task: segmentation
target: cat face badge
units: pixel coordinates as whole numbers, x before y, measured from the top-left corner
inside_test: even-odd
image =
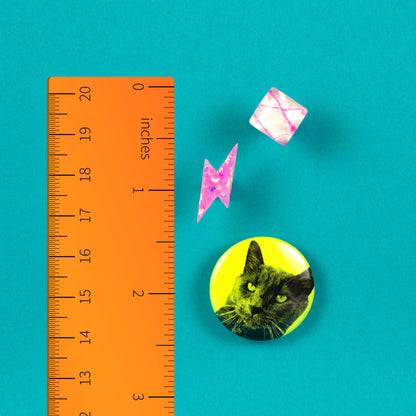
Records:
[[[210,291],[211,302],[215,313],[224,326],[232,332],[242,337],[254,340],[265,341],[281,337],[292,331],[303,321],[310,309],[314,295],[314,284],[312,275],[309,265],[300,252],[286,242],[274,238],[262,237],[257,237],[242,241],[232,247],[221,256],[216,265],[211,276]]]

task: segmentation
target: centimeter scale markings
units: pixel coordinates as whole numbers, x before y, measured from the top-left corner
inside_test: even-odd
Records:
[[[174,414],[174,82],[172,78],[150,77],[143,78],[69,77],[53,77],[48,80],[48,135],[47,204],[48,308],[47,312],[48,394],[48,416],[156,415]]]

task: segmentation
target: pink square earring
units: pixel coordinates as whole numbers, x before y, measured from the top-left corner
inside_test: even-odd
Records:
[[[249,121],[251,125],[271,138],[282,145],[286,145],[293,135],[303,120],[307,113],[307,109],[277,89],[272,87],[261,101],[255,110]]]

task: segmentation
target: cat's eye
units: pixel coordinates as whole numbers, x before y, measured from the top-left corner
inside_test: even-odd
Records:
[[[283,295],[277,295],[276,299],[278,303],[283,303],[287,300],[287,296]]]
[[[254,292],[256,288],[256,286],[250,282],[247,284],[247,288],[250,292]]]

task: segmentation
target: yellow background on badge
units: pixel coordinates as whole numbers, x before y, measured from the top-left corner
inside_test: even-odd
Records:
[[[309,264],[300,252],[295,248],[289,244],[279,239],[268,237],[254,237],[242,241],[236,244],[226,251],[218,261],[212,273],[210,285],[210,296],[212,306],[215,312],[226,304],[227,297],[231,293],[234,283],[236,277],[243,273],[248,250],[251,241],[255,240],[259,244],[263,258],[265,264],[278,268],[296,275],[299,274],[309,268]],[[306,309],[288,329],[285,333],[285,335],[293,330],[301,323],[308,313],[311,307],[314,296],[314,288],[308,298],[308,305]]]

